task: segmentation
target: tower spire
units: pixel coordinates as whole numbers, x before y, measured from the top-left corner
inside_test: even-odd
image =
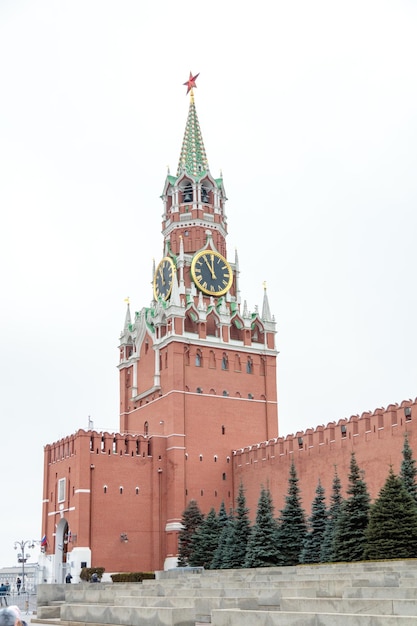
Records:
[[[266,282],[264,282],[263,285],[264,290],[264,294],[262,312],[262,320],[268,322],[272,321],[267,293],[267,289]]]
[[[208,163],[200,127],[194,100],[194,92],[193,90],[196,86],[195,82],[199,74],[193,76],[190,71],[190,79],[183,84],[187,86],[187,94],[190,93],[190,99],[189,110],[182,145],[177,172],[178,177],[183,170],[189,175],[199,180],[209,169]]]

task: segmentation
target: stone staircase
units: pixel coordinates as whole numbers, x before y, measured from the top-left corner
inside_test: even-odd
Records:
[[[234,570],[199,571],[175,570],[157,573],[157,579],[140,583],[106,583],[70,585],[40,585],[38,589],[38,609],[36,618],[31,618],[33,623],[54,623],[66,626],[194,626],[198,624],[210,624],[218,626],[390,626],[394,624],[409,626],[417,624],[417,560],[395,561]]]

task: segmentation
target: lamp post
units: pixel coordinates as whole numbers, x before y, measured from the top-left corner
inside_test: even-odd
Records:
[[[26,560],[31,556],[26,551],[26,546],[32,550],[35,546],[35,540],[22,540],[20,541],[14,541],[14,549],[16,550],[19,548],[21,552],[17,554],[18,562],[22,564],[22,593],[25,592],[25,566]]]

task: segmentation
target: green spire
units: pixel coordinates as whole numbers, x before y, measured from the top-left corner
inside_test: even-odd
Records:
[[[179,176],[183,170],[195,179],[200,179],[209,168],[200,127],[195,106],[193,90],[190,91],[190,102],[188,116],[178,165],[177,176]]]

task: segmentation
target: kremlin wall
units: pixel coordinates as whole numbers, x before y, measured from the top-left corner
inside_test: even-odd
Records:
[[[347,487],[351,452],[354,452],[359,466],[364,472],[364,478],[372,499],[376,498],[387,477],[390,465],[397,474],[400,470],[405,432],[413,451],[417,450],[417,441],[416,430],[413,426],[413,420],[417,419],[417,400],[407,400],[399,404],[391,404],[386,409],[382,408],[346,419],[291,434],[233,451],[233,460],[235,483],[243,483],[246,489],[247,503],[253,516],[256,509],[260,485],[268,486],[272,494],[276,512],[284,506],[284,499],[288,488],[289,466],[293,460],[297,470],[303,505],[308,516],[311,511],[311,505],[319,479],[325,489],[327,502],[329,501],[335,469],[340,477],[344,495]]]

